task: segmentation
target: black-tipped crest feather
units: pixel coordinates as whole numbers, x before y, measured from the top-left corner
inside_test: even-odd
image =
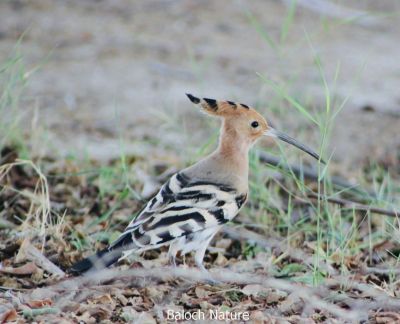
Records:
[[[232,106],[232,108],[237,109],[237,106],[235,102],[231,101],[228,101],[226,102]]]
[[[214,99],[207,98],[203,98],[203,99],[213,111],[217,111],[218,109],[218,105],[216,100]]]
[[[200,103],[200,99],[190,94],[186,93],[186,94],[190,101],[194,103],[194,104],[198,104]]]

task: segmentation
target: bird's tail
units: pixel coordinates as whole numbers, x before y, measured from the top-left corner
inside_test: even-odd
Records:
[[[70,273],[77,275],[90,271],[95,270],[101,270],[106,268],[117,262],[124,254],[124,252],[128,251],[132,252],[138,249],[138,247],[132,239],[132,236],[130,232],[124,233],[115,241],[108,247],[87,258],[84,259],[74,264],[69,270]]]
[[[122,255],[122,249],[110,250],[109,247],[98,252],[93,255],[75,263],[69,270],[70,273],[77,275],[93,270],[101,270],[106,268],[117,262]]]

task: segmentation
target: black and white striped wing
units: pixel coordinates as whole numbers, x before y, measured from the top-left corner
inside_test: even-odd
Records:
[[[143,249],[160,246],[168,242],[180,237],[225,223],[235,217],[246,199],[246,195],[238,195],[234,189],[226,185],[202,181],[193,180],[182,173],[177,173],[165,184],[162,187],[156,196],[150,200],[140,215],[129,224],[125,231],[110,247],[132,246],[136,249]]]

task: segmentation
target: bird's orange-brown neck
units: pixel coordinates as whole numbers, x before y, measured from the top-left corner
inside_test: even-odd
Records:
[[[252,144],[250,140],[241,135],[229,121],[224,120],[220,136],[219,145],[216,153],[225,161],[226,167],[230,168],[239,175],[246,175],[248,172],[248,153],[250,148]]]

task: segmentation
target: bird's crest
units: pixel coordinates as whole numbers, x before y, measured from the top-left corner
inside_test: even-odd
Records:
[[[195,104],[199,104],[206,112],[212,115],[219,116],[223,116],[232,115],[246,111],[248,111],[252,108],[244,104],[231,101],[221,101],[213,99],[207,98],[199,98],[194,96],[190,94],[186,94],[190,101]]]

